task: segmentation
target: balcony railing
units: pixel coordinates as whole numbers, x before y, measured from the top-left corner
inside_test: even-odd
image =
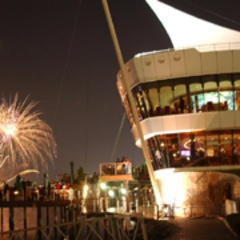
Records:
[[[132,174],[132,164],[128,162],[104,162],[99,165],[99,170],[100,176],[107,175],[123,175]]]

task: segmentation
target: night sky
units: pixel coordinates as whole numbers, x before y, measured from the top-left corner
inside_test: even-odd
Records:
[[[54,179],[58,173],[70,172],[69,162],[74,161],[76,170],[81,165],[89,175],[98,170],[99,162],[109,162],[119,135],[119,139],[112,160],[126,156],[130,158],[134,165],[140,165],[143,161],[143,155],[141,150],[135,147],[127,118],[120,133],[119,131],[124,111],[116,87],[116,76],[119,68],[102,5],[101,0],[22,0],[0,0],[0,75],[1,87],[0,94],[8,97],[18,93],[20,100],[24,100],[29,94],[29,100],[39,102],[35,109],[41,109],[44,114],[40,117],[52,127],[58,147],[58,156],[55,162],[55,169],[48,174]],[[108,0],[123,56],[125,62],[138,53],[162,49],[171,48],[172,44],[162,26],[144,0]],[[192,0],[190,1],[178,0],[163,1],[196,16],[211,20],[224,26],[240,30],[239,0],[227,1]]]

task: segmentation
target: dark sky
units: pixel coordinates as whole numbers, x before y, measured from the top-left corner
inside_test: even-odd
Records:
[[[22,100],[29,94],[29,99],[40,102],[36,108],[43,111],[42,118],[52,127],[58,147],[58,155],[55,165],[55,172],[50,173],[53,178],[56,174],[70,171],[69,162],[73,160],[76,169],[81,165],[89,175],[97,170],[100,162],[109,161],[115,145],[124,111],[116,87],[116,75],[119,68],[102,6],[101,0],[10,0],[0,0],[0,75],[1,87],[0,94],[13,95],[17,92]],[[138,53],[168,48],[172,46],[166,33],[144,0],[108,0],[125,62]],[[225,26],[240,30],[239,0],[210,1],[206,0],[193,0],[189,1],[177,0],[164,0],[170,4],[195,15],[210,19]],[[143,157],[142,151],[135,147],[127,119],[123,126],[113,158],[114,162],[118,157],[128,156],[134,165],[141,164]]]

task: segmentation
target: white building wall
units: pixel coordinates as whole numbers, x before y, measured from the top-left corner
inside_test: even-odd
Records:
[[[225,203],[225,188],[226,184],[230,184],[231,190],[231,200],[239,202],[240,198],[240,179],[237,175],[217,172],[189,172],[182,170],[182,172],[175,172],[176,169],[165,169],[156,171],[155,172],[158,186],[160,190],[162,204],[168,204],[174,207],[175,216],[186,217],[210,216],[217,215],[225,215],[224,205]]]
[[[167,134],[185,132],[196,131],[200,131],[205,130],[205,131],[230,129],[239,128],[240,116],[240,111],[221,111],[217,112],[205,112],[186,114],[179,114],[162,116],[147,118],[140,122],[141,127],[142,129],[143,135],[147,137],[162,134]],[[136,127],[135,125],[132,129],[132,133],[134,137],[136,144],[139,146],[140,143]]]
[[[174,78],[194,76],[201,76],[211,74],[227,73],[240,72],[240,50],[230,50],[232,49],[221,51],[200,52],[193,48],[183,50],[146,53],[141,55],[136,55],[133,59],[126,63],[127,74],[129,83],[132,88],[137,84],[146,82],[150,82],[158,80],[174,79]],[[122,74],[120,70],[117,75],[117,81],[123,82]],[[126,90],[123,92],[126,93]]]

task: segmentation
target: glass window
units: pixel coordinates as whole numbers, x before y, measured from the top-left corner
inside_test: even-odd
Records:
[[[179,143],[179,139],[178,134],[172,134],[167,136],[168,140],[168,152],[169,166],[172,167],[182,167],[181,158],[180,159]]]
[[[217,111],[219,108],[219,94],[217,84],[216,82],[206,82],[204,85],[204,97],[202,99],[203,102],[202,107],[205,111]]]
[[[183,84],[179,85],[176,85],[174,88],[174,102],[173,104],[175,113],[186,112],[188,111],[188,105],[189,107],[188,101],[186,89],[186,86]],[[184,104],[181,104],[181,100],[183,102]]]
[[[216,165],[218,162],[218,151],[219,141],[219,137],[217,132],[207,132],[206,135],[206,155],[208,163],[208,165]]]
[[[151,107],[150,111],[152,111],[152,114],[149,115],[156,115],[156,109],[160,106],[159,101],[159,95],[157,89],[158,88],[150,88],[148,92],[149,100],[151,103]]]
[[[203,132],[190,132],[192,133],[188,133],[180,134],[180,153],[182,158],[186,157],[185,163],[186,165],[193,166],[203,166],[207,165],[206,156],[205,137],[205,133]]]
[[[177,99],[181,96],[185,96],[186,94],[186,86],[183,84],[179,85],[176,85],[174,88],[174,93],[175,99]]]
[[[218,155],[219,159],[219,164],[222,165],[230,164],[231,163],[231,159],[232,139],[232,135],[231,131],[223,131],[220,133],[219,140],[220,138],[219,143]]]
[[[178,135],[179,139],[179,153],[181,161],[182,167],[187,167],[185,166],[191,165],[192,162],[190,140],[190,133],[182,133]]]
[[[234,130],[233,135],[233,143],[238,144],[240,144],[240,130]]]
[[[219,90],[219,94],[220,110],[233,110],[234,108],[234,104],[235,100],[234,93],[232,87],[231,81],[221,81],[219,86],[220,92]]]
[[[232,90],[232,85],[230,80],[225,80],[227,81],[221,81],[219,85],[220,89],[220,91]]]
[[[234,84],[235,90],[235,102],[236,106],[235,108],[236,110],[240,110],[240,80],[236,79],[238,80],[235,80]]]
[[[204,104],[203,91],[202,84],[200,83],[193,83],[189,85],[189,90],[190,92],[193,112],[198,112],[202,111],[202,105]]]
[[[173,104],[173,97],[172,88],[169,86],[163,86],[165,87],[161,87],[160,92],[160,101],[162,108],[162,113],[165,114],[170,114],[174,111]]]
[[[137,103],[139,110],[139,111],[141,114],[143,118],[147,118],[149,114],[150,106],[146,92],[143,90],[141,86],[138,86],[137,99]]]
[[[213,165],[215,166],[235,164],[239,164],[240,160],[240,130],[227,130],[225,131],[220,131],[198,132],[184,133],[164,135],[159,135],[150,139],[148,145],[151,149],[151,156],[153,156],[153,163],[155,168],[158,169],[163,167],[182,167],[209,166]]]
[[[142,106],[141,105],[141,98],[139,94],[137,93],[139,92],[134,92],[133,95],[134,93],[136,108],[139,120],[142,121],[140,120],[144,119],[144,110]]]
[[[166,136],[162,135],[161,135],[151,138],[150,141],[148,141],[150,142],[152,142],[147,144],[152,146],[152,148],[151,153],[153,157],[153,167],[155,167],[157,169],[168,167],[169,167],[168,160],[168,145],[166,139],[167,139]]]

